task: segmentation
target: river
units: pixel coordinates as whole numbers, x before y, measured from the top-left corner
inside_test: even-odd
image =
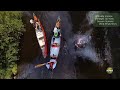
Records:
[[[21,36],[20,49],[21,47],[20,54],[20,59],[18,63],[18,74],[17,78],[20,79],[92,79],[100,79],[119,78],[120,76],[119,71],[120,71],[119,67],[120,63],[119,61],[120,57],[119,58],[120,52],[120,46],[118,42],[120,39],[120,35],[119,37],[120,32],[119,28],[97,28],[93,27],[91,18],[87,18],[93,16],[91,15],[97,12],[78,11],[24,11],[23,14],[23,21],[25,25],[26,31],[22,37]],[[62,43],[57,66],[53,72],[52,73],[44,66],[40,68],[35,69],[34,67],[36,64],[43,63],[49,61],[49,56],[45,59],[43,58],[36,38],[34,29],[30,23],[29,22],[29,21],[32,17],[33,12],[37,15],[40,16],[40,19],[46,31],[48,43],[48,46],[50,46],[51,37],[52,37],[50,33],[51,33],[54,27],[56,20],[57,17],[60,16],[62,20],[62,36],[66,41],[66,42],[62,40]],[[91,38],[85,48],[78,49],[76,52],[74,49],[74,41],[77,39],[82,38],[84,37],[87,41],[88,37],[85,36],[90,36]],[[114,73],[112,75],[108,75],[106,72],[106,68],[109,66],[115,67]],[[64,46],[66,45],[67,47]]]

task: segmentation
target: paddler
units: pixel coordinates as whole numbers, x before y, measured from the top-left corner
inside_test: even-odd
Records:
[[[60,31],[60,29],[58,29],[55,27],[53,31],[54,37],[56,38],[60,36],[61,36]]]
[[[61,36],[60,29],[60,20],[58,19],[56,23],[56,25],[53,31],[54,37],[58,37]]]
[[[52,71],[55,67],[57,62],[55,61],[57,60],[51,59],[53,60],[49,60],[51,61],[47,63],[46,66],[48,69]]]
[[[32,18],[30,21],[31,24],[33,24],[33,26],[35,29],[36,30],[40,29],[39,28],[39,23],[38,22],[33,20]]]

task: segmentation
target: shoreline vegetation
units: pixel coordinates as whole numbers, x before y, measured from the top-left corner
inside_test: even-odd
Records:
[[[0,11],[0,79],[13,79],[14,77],[17,73],[17,62],[19,59],[19,48],[20,38],[23,33],[24,31],[25,33],[24,23],[23,25],[22,16],[22,12],[20,11]]]

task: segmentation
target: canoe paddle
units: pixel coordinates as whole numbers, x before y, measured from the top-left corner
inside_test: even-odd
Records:
[[[36,68],[41,67],[51,62],[46,62],[48,63],[39,64],[34,67]]]

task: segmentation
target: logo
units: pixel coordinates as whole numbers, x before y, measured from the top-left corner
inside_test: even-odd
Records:
[[[113,68],[112,67],[108,67],[106,70],[106,71],[108,74],[112,74],[113,72]]]
[[[97,27],[119,27],[120,25],[120,17],[118,13],[113,13],[103,12],[100,14],[98,14],[94,16],[94,22],[95,20],[94,26]]]

